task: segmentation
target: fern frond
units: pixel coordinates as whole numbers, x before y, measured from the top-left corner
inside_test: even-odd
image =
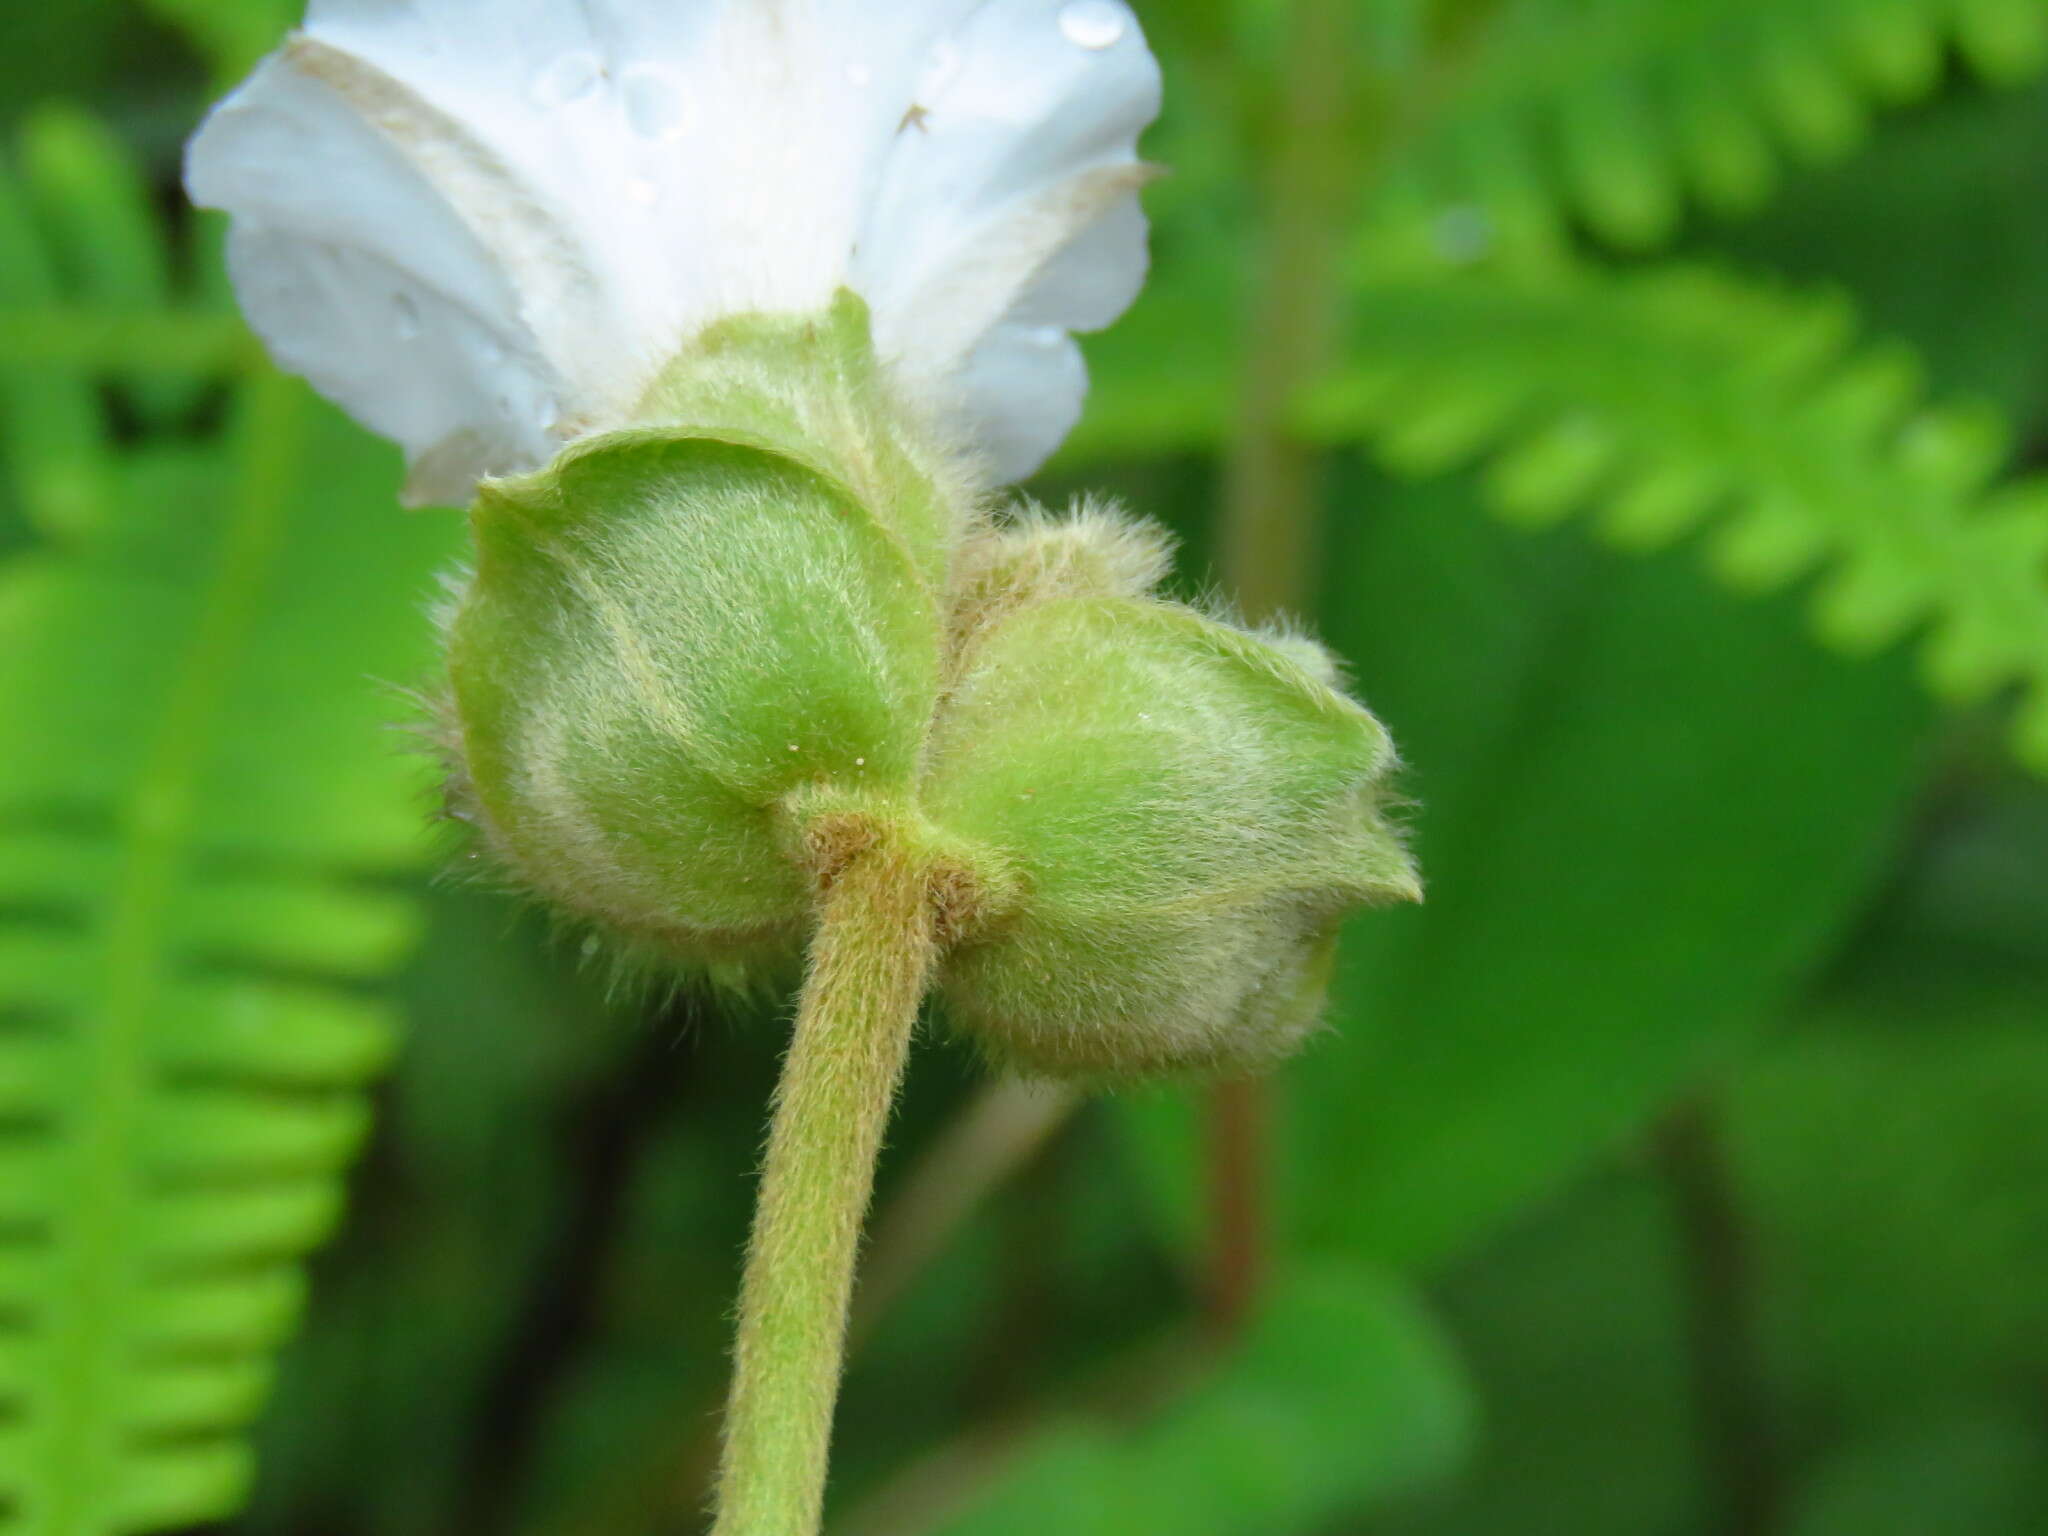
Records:
[[[297,0],[145,0],[145,7],[163,23],[177,30],[212,65],[216,80],[225,85],[239,79],[262,55],[274,47],[307,8]]]
[[[363,1091],[392,1049],[393,1019],[374,991],[409,949],[418,920],[413,898],[388,881],[421,862],[422,767],[393,745],[377,680],[415,677],[426,665],[425,598],[459,536],[453,522],[386,516],[396,466],[294,384],[262,371],[236,381],[225,443],[163,440],[117,450],[98,419],[66,415],[67,434],[44,443],[37,392],[75,405],[132,362],[49,336],[55,363],[0,352],[10,470],[28,491],[57,454],[73,454],[99,492],[94,517],[49,517],[42,546],[0,567],[0,1093],[0,1531],[19,1536],[107,1536],[188,1525],[232,1513],[249,1479],[245,1431],[263,1403],[274,1352],[301,1304],[301,1259],[331,1228],[368,1113]],[[0,220],[0,302],[62,296],[66,274],[86,300],[107,299],[118,274],[65,273],[27,217]],[[27,207],[0,195],[0,215]]]
[[[0,367],[36,377],[55,369],[86,374],[173,375],[202,378],[247,371],[260,364],[261,349],[236,317],[229,313],[189,307],[131,310],[55,304],[28,309],[0,304]]]
[[[1921,99],[1939,84],[1951,49],[1990,81],[2015,81],[2048,66],[2048,10],[2035,0],[1504,0],[1453,75],[1425,130],[1399,154],[1375,210],[1380,240],[1428,239],[1453,258],[1483,248],[1551,250],[1564,244],[1562,226],[1575,216],[1616,246],[1643,250],[1670,239],[1691,196],[1725,213],[1749,210],[1769,196],[1787,161],[1831,160],[1862,143],[1873,108]]]
[[[105,524],[110,493],[103,470],[107,432],[90,380],[72,372],[42,367],[20,354],[12,329],[0,327],[0,458],[7,465],[28,521],[37,530],[51,537],[76,536]],[[34,221],[27,192],[4,164],[0,164],[0,306],[29,317],[57,302],[61,295],[56,267]]]
[[[2016,745],[2029,764],[2048,772],[2048,480],[1993,485],[2004,462],[2003,433],[1990,415],[1927,403],[1912,355],[1902,348],[1860,344],[1846,302],[1798,295],[1694,268],[1633,275],[1578,271],[1543,278],[1472,273],[1378,282],[1359,295],[1359,362],[1304,401],[1304,429],[1332,443],[1370,437],[1395,468],[1425,474],[1484,459],[1489,496],[1505,516],[1534,524],[1592,512],[1607,538],[1626,548],[1651,549],[1707,525],[1703,548],[1719,577],[1738,588],[1763,591],[1812,574],[1814,611],[1822,638],[1848,652],[1870,652],[1924,629],[1924,676],[1941,698],[1973,702],[2009,686],[2021,690]]]
[[[79,108],[50,103],[31,115],[21,130],[25,179],[68,293],[132,314],[167,309],[173,299],[170,253],[160,235],[142,175],[113,131]],[[150,424],[163,424],[190,409],[198,394],[200,380],[159,375],[140,380],[122,379],[127,394]]]
[[[343,520],[353,511],[310,486],[299,439],[308,405],[295,387],[268,378],[248,387],[234,478],[203,458],[149,458],[122,466],[121,535],[102,554],[21,560],[0,580],[0,712],[13,738],[0,778],[0,1280],[0,1509],[0,1530],[69,1535],[173,1527],[231,1512],[248,1477],[242,1433],[260,1407],[271,1356],[297,1308],[298,1262],[330,1228],[368,1114],[361,1092],[390,1051],[391,1019],[371,992],[411,945],[414,906],[374,877],[418,862],[418,782],[378,725],[375,674],[402,675],[425,627],[414,609],[435,558],[414,534],[385,551]],[[197,542],[204,558],[181,561],[174,539]],[[378,477],[344,477],[366,499]]]

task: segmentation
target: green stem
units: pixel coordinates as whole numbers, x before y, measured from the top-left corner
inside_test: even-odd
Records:
[[[1225,481],[1217,563],[1248,620],[1268,623],[1308,597],[1321,495],[1319,453],[1293,433],[1290,415],[1297,392],[1336,355],[1343,293],[1340,277],[1342,238],[1355,197],[1353,144],[1357,137],[1357,0],[1298,0],[1290,9],[1284,72],[1286,81],[1268,192],[1268,231]],[[1213,1335],[1233,1338],[1255,1312],[1267,1267],[1268,1125],[1273,1116],[1272,1091],[1264,1081],[1230,1081],[1211,1089],[1208,1112],[1210,1228],[1206,1307]]]
[[[1267,190],[1267,234],[1227,472],[1218,564],[1249,619],[1262,623],[1299,604],[1314,566],[1314,534],[1319,500],[1319,455],[1291,430],[1291,413],[1298,391],[1337,355],[1343,292],[1340,276],[1343,236],[1357,198],[1358,162],[1352,152],[1359,135],[1357,0],[1295,0],[1282,69],[1286,80]]]
[[[894,840],[884,840],[852,857],[825,893],[793,1039],[777,1092],[763,1179],[744,1279],[713,1536],[814,1536],[820,1525],[830,1440],[857,1249],[873,1186],[874,1164],[937,951],[924,862]]]
[[[1226,474],[1216,557],[1222,577],[1249,621],[1266,624],[1312,600],[1323,489],[1323,452],[1294,430],[1293,412],[1301,391],[1341,357],[1346,306],[1343,251],[1357,211],[1408,135],[1427,121],[1489,17],[1496,0],[1437,0],[1429,10],[1425,67],[1407,82],[1362,48],[1366,28],[1356,0],[1292,0],[1282,66],[1285,87],[1273,133],[1261,274],[1249,314],[1250,327]],[[1227,1340],[1238,1333],[1256,1309],[1267,1269],[1270,1125],[1279,1114],[1270,1082],[1222,1082],[1211,1091],[1208,1116],[1211,1257],[1207,1303],[1212,1335]]]
[[[1750,1244],[1714,1105],[1701,1095],[1676,1106],[1655,1133],[1651,1146],[1667,1183],[1682,1265],[1695,1417],[1715,1517],[1706,1528],[1738,1536],[1765,1536],[1781,1526],[1780,1497],[1754,1315]]]

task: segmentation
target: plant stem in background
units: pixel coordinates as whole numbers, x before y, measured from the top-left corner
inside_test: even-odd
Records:
[[[561,1137],[561,1154],[570,1187],[484,1391],[465,1455],[455,1527],[470,1536],[498,1536],[519,1528],[525,1475],[535,1463],[544,1435],[597,1332],[604,1278],[616,1261],[629,1212],[629,1195],[650,1144],[677,1110],[679,1094],[696,1063],[690,1045],[704,1004],[691,996],[649,1021],[636,1049],[586,1092]],[[708,1474],[699,1487],[699,1508]]]
[[[1001,1076],[988,1083],[921,1154],[879,1219],[856,1293],[850,1330],[851,1345],[856,1349],[905,1290],[994,1189],[1031,1161],[1071,1116],[1082,1097],[1073,1087]]]
[[[1226,476],[1218,564],[1248,618],[1260,622],[1302,603],[1313,564],[1318,489],[1318,454],[1289,431],[1289,413],[1301,386],[1335,357],[1342,298],[1339,259],[1359,168],[1349,150],[1358,120],[1355,0],[1299,0],[1293,5],[1266,202],[1266,240],[1259,287],[1251,306],[1247,349]]]
[[[1261,281],[1250,312],[1250,336],[1227,471],[1219,544],[1220,573],[1249,620],[1260,623],[1301,605],[1308,594],[1320,494],[1317,453],[1289,431],[1290,406],[1303,384],[1332,359],[1341,311],[1340,250],[1358,167],[1349,152],[1358,113],[1354,0],[1298,0],[1292,8],[1267,205],[1267,238]],[[1208,1118],[1211,1244],[1207,1308],[1213,1332],[1227,1338],[1239,1330],[1255,1308],[1266,1268],[1267,1127],[1272,1114],[1270,1086],[1260,1080],[1224,1082],[1212,1090]]]
[[[1777,1528],[1778,1500],[1768,1421],[1758,1384],[1757,1351],[1750,1311],[1748,1245],[1713,1109],[1697,1097],[1675,1108],[1657,1129],[1653,1145],[1669,1191],[1678,1236],[1689,1333],[1688,1354],[1708,1505],[1716,1512],[1711,1529],[1732,1536],[1766,1536]]]
[[[874,1165],[937,950],[922,863],[891,839],[855,854],[826,892],[795,1030],[778,1087],[760,1196],[743,1282],[732,1389],[726,1417],[715,1536],[809,1536],[818,1529],[856,1253],[873,1183]]]
[[[834,1520],[833,1536],[929,1536],[967,1512],[1037,1444],[1045,1427],[1090,1420],[1125,1425],[1140,1425],[1207,1378],[1218,1358],[1206,1339],[1186,1324],[1177,1323],[1128,1346],[1088,1370],[1082,1379],[1020,1404],[997,1418],[969,1423],[957,1434],[909,1461]],[[1131,1536],[1151,1536],[1140,1526]]]
[[[1275,1095],[1267,1082],[1260,1079],[1238,1079],[1212,1087],[1207,1115],[1207,1171],[1211,1241],[1204,1308],[1211,1335],[1226,1340],[1235,1337],[1250,1322],[1266,1283],[1268,1268],[1267,1200],[1269,1124]]]

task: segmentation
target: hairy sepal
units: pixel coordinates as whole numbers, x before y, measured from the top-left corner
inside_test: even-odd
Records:
[[[1327,656],[1299,637],[1262,636],[1149,594],[1147,544],[1130,526],[1094,512],[1067,526],[1034,521],[980,559],[988,573],[977,621],[967,626],[924,787],[925,811],[942,827],[1007,859],[1022,893],[1007,919],[956,949],[941,974],[952,1020],[998,1060],[1037,1074],[1093,1080],[1261,1066],[1288,1053],[1319,1020],[1339,920],[1354,907],[1420,898],[1415,868],[1385,812],[1394,752],[1377,720],[1334,688]]]
[[[890,528],[931,590],[943,591],[960,537],[978,516],[978,492],[967,464],[941,447],[937,430],[895,390],[875,357],[868,307],[856,294],[842,290],[828,310],[812,316],[747,314],[722,321],[701,332],[662,374],[639,404],[638,419],[667,434],[684,422],[692,435],[764,448],[834,481]]]
[[[803,872],[784,856],[777,807],[800,789],[830,783],[889,798],[910,796],[938,687],[940,618],[918,557],[839,477],[757,441],[648,429],[586,441],[539,475],[486,486],[474,509],[477,567],[450,626],[449,670],[471,819],[520,884],[640,946],[652,945],[688,963],[727,966],[783,957],[806,930],[812,893]]]

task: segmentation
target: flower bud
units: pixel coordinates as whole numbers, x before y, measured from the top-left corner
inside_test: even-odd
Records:
[[[754,333],[714,337],[697,376],[670,384],[692,398],[690,430],[639,429],[584,440],[539,474],[484,485],[473,512],[477,567],[448,628],[457,802],[515,881],[581,917],[668,958],[723,968],[782,956],[802,938],[812,895],[786,811],[796,792],[826,789],[865,804],[909,805],[938,690],[943,622],[932,581],[950,560],[947,494],[884,425],[889,416],[865,397],[834,427],[834,399],[878,387],[867,376],[807,377],[802,359],[833,375],[832,346],[788,341],[785,323],[758,321]]]
[[[1416,871],[1383,812],[1394,755],[1385,732],[1365,710],[1335,689],[1328,655],[1301,638],[1260,636],[1149,594],[1165,559],[1156,538],[1096,514],[1066,526],[1032,524],[968,552],[971,580],[954,680],[935,736],[922,799],[927,816],[959,838],[994,850],[1015,874],[1013,910],[954,951],[943,980],[952,1020],[1000,1060],[1049,1076],[1103,1078],[1173,1070],[1258,1066],[1286,1053],[1317,1022],[1340,919],[1358,905],[1420,899]]]

